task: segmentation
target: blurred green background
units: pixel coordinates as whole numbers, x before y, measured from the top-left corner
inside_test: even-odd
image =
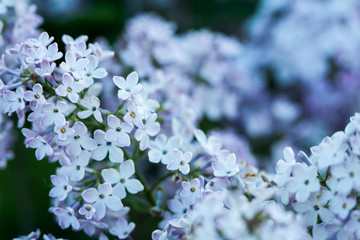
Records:
[[[192,29],[206,28],[228,34],[237,36],[241,39],[246,37],[244,33],[244,23],[254,12],[258,4],[258,0],[138,0],[124,0],[120,1],[100,0],[87,1],[75,0],[33,0],[38,7],[38,13],[45,19],[42,28],[55,38],[60,43],[62,34],[68,34],[74,37],[84,34],[89,36],[91,42],[98,36],[104,36],[113,44],[121,33],[127,20],[142,12],[153,12],[177,24],[179,33]],[[50,201],[48,194],[51,188],[50,175],[55,173],[57,163],[49,163],[46,159],[38,162],[34,156],[34,150],[25,148],[23,143],[24,139],[18,131],[15,147],[15,159],[9,161],[6,169],[0,171],[0,240],[11,239],[20,235],[25,235],[38,228],[44,233],[51,233],[55,236],[70,239],[90,239],[81,231],[76,233],[69,229],[62,231],[55,221],[53,215],[48,212]],[[138,225],[132,235],[133,239],[150,239],[151,233],[156,227],[156,222],[148,215],[141,215],[131,212],[131,219]]]

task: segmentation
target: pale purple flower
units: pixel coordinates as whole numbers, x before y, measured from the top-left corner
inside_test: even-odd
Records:
[[[187,152],[183,153],[181,150],[177,149],[176,149],[174,150],[173,151],[172,158],[168,164],[167,167],[168,170],[178,170],[182,173],[186,175],[187,174],[190,172],[190,167],[189,162],[190,162],[192,158],[192,154],[191,152]]]
[[[74,209],[70,207],[63,208],[57,207],[52,207],[48,210],[53,213],[57,216],[58,222],[61,228],[64,229],[68,228],[71,225],[74,230],[76,230],[80,228],[80,224],[78,220],[75,215]]]
[[[309,197],[311,192],[318,192],[320,189],[320,184],[318,179],[317,178],[317,168],[314,166],[308,166],[305,164],[296,163],[293,168],[292,176],[285,186],[288,191],[293,193],[297,193],[295,195],[295,199],[300,202],[302,203],[306,201]]]
[[[277,162],[276,167],[276,173],[278,174],[277,183],[279,186],[283,186],[285,183],[289,178],[293,168],[296,162],[294,153],[291,147],[285,147],[283,151],[284,159],[286,160],[281,159]]]
[[[109,158],[111,162],[117,163],[121,163],[123,160],[124,154],[117,141],[109,141],[105,140],[105,132],[99,129],[96,129],[94,133],[94,139],[98,145],[96,149],[92,151],[92,153],[91,157],[95,160],[99,161],[104,160],[108,153],[109,153]]]
[[[345,195],[339,193],[330,200],[329,209],[334,213],[341,219],[346,219],[349,213],[355,206],[357,202],[355,197],[350,196],[346,197]]]
[[[25,100],[30,102],[30,105],[31,109],[36,109],[40,104],[40,106],[44,104],[46,100],[45,99],[43,95],[43,89],[41,85],[41,84],[38,83],[34,85],[32,90],[29,90],[24,93],[24,98]]]
[[[160,132],[160,125],[157,121],[156,123],[157,115],[156,113],[153,113],[146,121],[145,125],[143,127],[139,127],[134,134],[135,139],[138,141],[140,141],[140,150],[145,150],[149,145],[150,140],[150,136],[152,137],[156,135]]]
[[[86,203],[79,209],[79,214],[82,215],[84,215],[88,220],[92,219],[92,218],[95,214],[96,211],[92,204]]]
[[[92,50],[87,48],[86,43],[87,42],[83,40],[81,41],[77,41],[73,44],[70,44],[70,51],[76,55],[76,57],[80,58],[88,56],[90,53],[91,55]]]
[[[155,141],[150,141],[149,146],[150,149],[148,153],[149,159],[149,161],[155,163],[159,163],[160,161],[164,164],[168,164],[170,160],[171,155],[174,149],[180,147],[180,138],[176,136],[172,136],[168,140],[166,136],[167,135],[161,134],[155,138]]]
[[[88,65],[85,68],[85,76],[83,79],[79,80],[84,84],[85,88],[87,88],[91,86],[94,82],[94,78],[101,79],[99,78],[103,78],[107,76],[107,70],[106,72],[105,68],[97,68],[99,63],[99,61],[97,57],[93,55],[89,55],[87,58],[89,61]]]
[[[75,54],[70,51],[68,51],[65,55],[65,62],[63,62],[60,64],[60,68],[65,72],[70,73],[77,79],[84,77],[85,72],[85,68],[88,64],[89,60],[87,59],[81,58],[77,60]]]
[[[50,62],[47,60],[45,59],[41,61],[40,66],[39,68],[35,68],[35,72],[40,76],[44,78],[46,78],[50,80],[54,78],[53,77],[52,74],[56,66],[56,63],[52,62],[50,65]]]
[[[69,122],[67,120],[66,123],[62,126],[55,126],[54,128],[54,132],[57,133],[58,139],[62,141],[64,141],[69,137],[73,136],[75,132],[75,130],[69,126]]]
[[[235,175],[236,174],[240,171],[239,166],[236,161],[236,156],[234,153],[228,154],[226,152],[226,157],[227,158],[223,159],[214,160],[211,164],[214,171],[214,176],[218,177],[222,177],[226,176],[230,177]]]
[[[93,236],[99,229],[108,229],[108,224],[107,224],[103,222],[96,221],[92,219],[92,220],[83,219],[79,219],[80,225],[81,223],[80,229],[83,229],[85,233],[89,236]],[[100,233],[99,240],[109,240],[101,238],[101,236],[105,236]]]
[[[313,194],[310,198],[309,200],[308,200],[303,203],[296,201],[293,202],[293,206],[296,212],[300,213],[303,215],[304,223],[306,227],[316,225],[318,220],[319,216],[324,223],[329,223],[335,217],[334,214],[327,209],[326,206],[329,200],[329,195],[324,192],[321,194]]]
[[[121,217],[116,221],[116,225],[113,227],[109,229],[110,233],[115,236],[116,236],[120,239],[126,239],[129,235],[134,229],[135,228],[135,224],[132,222],[128,223],[126,219]]]
[[[203,131],[199,129],[195,129],[194,132],[194,134],[196,138],[205,151],[210,155],[215,155],[219,153],[221,149],[222,145],[222,144],[218,138],[211,136],[208,139],[207,137]]]
[[[109,130],[107,130],[105,136],[105,140],[113,141],[117,141],[118,142],[120,146],[130,146],[130,139],[129,134],[132,130],[134,126],[131,124],[124,122],[123,123],[120,119],[113,115],[109,115],[107,119],[107,125],[109,126]]]
[[[137,94],[143,90],[143,86],[140,84],[138,84],[138,76],[136,72],[132,72],[127,76],[126,80],[122,77],[118,76],[114,76],[113,79],[114,84],[119,88],[118,93],[118,98],[122,100],[126,100],[130,98],[133,94]]]
[[[347,233],[351,236],[356,239],[360,239],[360,220],[359,222],[360,216],[360,210],[356,210],[351,213],[350,220],[345,224],[344,228]]]
[[[68,137],[66,141],[61,141],[57,144],[64,146],[68,146],[66,148],[66,153],[72,156],[78,156],[81,152],[81,147],[84,149],[91,151],[95,149],[96,149],[97,145],[95,141],[88,134],[88,130],[85,125],[81,122],[77,122],[71,127],[75,130],[73,138],[69,138]]]
[[[113,191],[112,187],[110,183],[105,183],[100,185],[99,185],[97,189],[93,188],[88,189],[83,192],[82,195],[83,199],[88,203],[94,203],[95,211],[96,209],[95,215],[96,220],[100,220],[105,217],[106,211],[106,207],[114,211],[118,211],[122,209],[123,205],[120,200],[117,196],[113,196]]]
[[[127,112],[124,116],[124,121],[128,123],[132,123],[136,125],[138,127],[143,127],[143,123],[142,121],[144,118],[144,114],[139,112],[138,106],[132,101],[131,100],[127,100],[126,103]]]
[[[65,200],[68,195],[72,190],[72,186],[69,184],[69,180],[67,176],[61,175],[60,176],[56,175],[51,175],[51,181],[55,187],[52,188],[49,194],[50,197],[56,198],[60,201],[61,201]]]
[[[81,42],[86,42],[88,40],[88,36],[84,35],[81,35],[75,39],[74,39],[70,36],[66,34],[65,33],[62,37],[62,41],[68,46],[74,45]]]
[[[49,37],[48,33],[47,32],[43,32],[37,37],[39,38],[29,38],[27,41],[27,42],[36,47],[44,46],[45,47],[49,45],[54,39],[54,37]]]
[[[73,181],[80,181],[84,178],[85,174],[85,169],[88,165],[91,154],[91,153],[86,150],[82,150],[80,154],[71,161],[70,165],[61,167],[58,171],[60,175],[61,174],[69,176],[70,180]]]
[[[224,178],[220,178],[217,177],[213,178],[206,184],[205,188],[206,190],[210,190],[215,192],[218,191],[222,191],[228,187],[230,183],[228,179]]]
[[[9,90],[5,92],[5,97],[8,102],[8,103],[4,105],[4,108],[5,112],[9,112],[10,113],[14,112],[18,110],[21,110],[25,108],[24,95],[24,90],[22,87],[18,87],[15,92]]]
[[[344,163],[331,166],[331,173],[335,178],[339,179],[338,182],[337,187],[337,191],[344,194],[344,195],[348,195],[351,191],[353,187],[354,188],[358,191],[360,191],[360,165],[359,161],[357,157],[353,157],[344,162]]]
[[[65,125],[66,120],[64,114],[67,112],[68,108],[67,102],[59,101],[55,103],[55,104],[51,102],[43,105],[42,110],[41,124],[44,126],[49,126],[53,124],[57,126],[61,126]]]
[[[38,161],[44,158],[45,156],[49,156],[53,154],[53,150],[51,146],[40,136],[37,136],[37,137],[30,139],[26,142],[27,146],[31,148],[36,148],[35,155]]]
[[[44,59],[45,59],[50,62],[53,62],[59,59],[63,56],[63,53],[58,51],[58,47],[57,43],[54,43],[52,44],[48,47],[46,55]]]
[[[140,181],[136,179],[130,179],[130,178],[135,172],[135,168],[134,163],[132,160],[128,160],[122,163],[121,163],[119,168],[120,172],[112,168],[108,169],[104,169],[101,173],[104,179],[104,181],[112,184],[116,184],[113,189],[113,193],[121,199],[125,198],[126,197],[126,193],[125,188],[130,194],[135,194],[143,190],[144,190],[144,188]]]
[[[77,113],[77,116],[81,119],[85,119],[92,115],[94,115],[95,119],[102,124],[103,120],[101,113],[99,109],[100,105],[100,100],[96,97],[92,95],[90,95],[89,98],[85,99],[81,99],[80,102],[81,105],[88,109],[88,110],[81,111]]]
[[[66,73],[65,73],[62,78],[62,82],[63,84],[58,87],[55,92],[56,92],[56,94],[60,96],[65,97],[67,96],[71,102],[75,103],[78,102],[79,98],[79,97],[78,93],[82,91],[84,89],[84,85],[83,84],[79,82],[75,82],[73,78],[70,74]]]
[[[28,48],[27,51],[27,55],[28,55],[25,60],[26,60],[27,63],[38,64],[45,58],[47,54],[47,50],[46,47],[42,46],[41,46],[37,48]]]
[[[189,204],[191,205],[195,203],[197,203],[195,202],[203,197],[203,188],[202,188],[200,180],[197,178],[194,179],[190,181],[191,182],[183,181],[182,184],[183,189],[180,193],[180,197],[181,196],[183,201],[185,201]]]

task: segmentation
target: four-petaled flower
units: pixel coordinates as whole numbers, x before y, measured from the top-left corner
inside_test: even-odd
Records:
[[[84,85],[83,84],[79,82],[75,82],[73,78],[70,74],[66,73],[65,73],[62,78],[62,82],[63,84],[59,86],[56,90],[56,94],[63,97],[68,97],[71,102],[76,103],[78,102],[79,98],[79,97],[78,93],[82,91],[84,89]]]
[[[89,98],[80,100],[80,104],[86,108],[88,109],[77,113],[77,116],[81,119],[85,119],[92,115],[94,115],[95,119],[102,124],[103,120],[101,113],[99,109],[100,105],[100,100],[96,97],[92,95],[90,95]]]
[[[130,179],[130,178],[135,172],[135,168],[134,163],[132,160],[128,160],[120,164],[120,169],[119,167],[120,172],[112,168],[108,169],[104,169],[101,173],[105,181],[112,184],[116,184],[113,189],[114,194],[120,198],[121,199],[125,198],[126,197],[126,193],[125,188],[129,193],[134,194],[135,194],[143,190],[144,188],[140,181],[136,179]]]
[[[118,76],[114,76],[113,79],[114,84],[119,88],[118,93],[118,98],[122,100],[126,100],[130,98],[133,94],[137,94],[143,90],[143,86],[140,84],[138,84],[138,76],[136,72],[132,72],[127,76],[126,80],[122,77]]]
[[[122,209],[123,205],[121,201],[117,196],[113,196],[113,191],[112,187],[110,183],[106,183],[99,185],[97,189],[93,188],[88,189],[83,192],[82,195],[83,199],[88,203],[94,203],[93,205],[95,209],[95,215],[96,220],[100,220],[105,217],[106,211],[106,207],[114,211],[118,211]]]
[[[178,170],[182,173],[184,174],[188,174],[190,172],[190,168],[189,163],[191,161],[192,157],[192,153],[190,152],[186,152],[184,153],[178,149],[174,149],[176,150],[173,150],[173,157],[172,159],[167,166],[167,169],[172,170]]]

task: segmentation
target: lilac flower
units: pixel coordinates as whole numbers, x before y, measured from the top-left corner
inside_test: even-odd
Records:
[[[54,132],[58,134],[58,139],[62,141],[64,141],[69,137],[73,136],[75,132],[75,130],[73,128],[69,127],[69,123],[67,120],[66,123],[62,126],[55,126],[54,128]]]
[[[318,179],[317,178],[317,168],[314,166],[308,166],[305,164],[302,164],[298,163],[294,165],[293,170],[293,175],[287,183],[285,187],[287,188],[289,192],[296,193],[295,198],[298,201],[302,203],[306,201],[309,197],[311,192],[316,192],[320,190],[320,184]]]
[[[344,162],[344,163],[331,166],[331,173],[334,177],[339,179],[337,187],[337,191],[345,195],[348,195],[351,191],[353,187],[358,191],[360,191],[360,165],[359,161],[357,157],[353,157]]]
[[[88,64],[89,60],[87,59],[81,58],[77,60],[75,54],[70,51],[68,51],[65,55],[65,62],[63,62],[60,64],[60,68],[65,72],[70,73],[77,79],[79,79],[83,77],[85,73],[85,68]]]
[[[42,46],[41,46],[37,48],[28,48],[27,51],[28,57],[26,57],[26,61],[27,63],[38,64],[45,58],[47,54],[47,50],[46,47]]]
[[[87,49],[86,43],[83,39],[83,41],[77,41],[73,44],[70,45],[70,51],[76,55],[76,57],[80,58],[88,56],[90,53],[91,55],[91,49]]]
[[[359,239],[360,237],[360,220],[359,222],[360,215],[360,211],[358,210],[356,210],[351,213],[350,220],[346,223],[344,227],[347,233],[351,236],[356,239]]]
[[[70,180],[73,181],[81,181],[84,177],[85,173],[85,169],[88,165],[91,154],[87,150],[83,150],[78,156],[73,159],[72,160],[70,165],[61,167],[58,172],[61,174],[69,176]]]
[[[100,100],[96,97],[92,95],[90,95],[88,99],[81,99],[79,103],[89,110],[87,110],[81,111],[77,113],[77,116],[81,119],[85,119],[92,115],[94,115],[95,119],[102,124],[103,120],[101,113],[99,109],[100,105]]]
[[[45,156],[49,156],[53,154],[53,149],[41,136],[37,136],[37,137],[30,139],[26,142],[27,146],[31,148],[36,148],[35,154],[38,161],[44,158]]]
[[[49,45],[54,39],[54,37],[49,37],[48,33],[47,32],[43,32],[37,37],[39,38],[29,38],[27,41],[27,42],[36,47],[44,46],[45,47]]]
[[[143,127],[144,125],[142,121],[144,117],[144,115],[143,114],[139,112],[138,108],[133,101],[129,100],[126,103],[127,112],[123,118],[125,122],[134,124],[138,127]]]
[[[295,201],[294,200],[293,206],[296,212],[301,213],[305,222],[305,227],[311,226],[315,226],[317,223],[319,217],[321,218],[322,222],[327,223],[329,223],[334,217],[333,213],[328,210],[325,206],[328,202],[329,200],[328,193],[327,195],[324,191],[322,195],[314,194],[310,197],[311,198],[303,203],[302,203]]]
[[[105,140],[113,141],[117,141],[118,142],[120,146],[130,146],[130,139],[129,134],[132,130],[134,126],[131,124],[124,122],[123,123],[120,119],[113,115],[109,115],[107,119],[107,123],[109,127],[109,130],[107,130],[105,136]]]
[[[95,149],[96,149],[97,145],[95,141],[88,135],[88,130],[85,125],[81,122],[77,122],[73,125],[74,133],[74,137],[72,138],[67,138],[67,140],[61,142],[60,140],[59,144],[63,146],[67,146],[66,151],[69,155],[74,156],[78,156],[81,152],[81,148],[91,151]]]
[[[124,155],[123,151],[120,147],[119,143],[115,140],[116,141],[106,141],[105,138],[105,132],[99,129],[96,129],[94,133],[94,138],[98,146],[95,150],[93,150],[91,157],[95,160],[99,161],[104,160],[107,155],[109,152],[109,158],[111,162],[117,163],[121,163],[123,160]]]
[[[67,176],[59,175],[61,176],[55,175],[51,175],[51,182],[56,186],[52,188],[49,194],[50,197],[56,198],[60,201],[61,201],[65,200],[68,195],[72,190],[72,186],[69,184],[69,180]]]
[[[215,155],[220,152],[221,148],[222,145],[220,141],[215,137],[210,136],[208,139],[205,134],[202,130],[198,129],[194,129],[194,134],[196,138],[204,149],[209,155]]]
[[[283,153],[285,160],[280,159],[277,163],[276,166],[276,172],[278,175],[278,177],[277,182],[279,186],[283,186],[285,183],[289,178],[293,168],[296,162],[294,153],[291,147],[285,147],[283,151]]]
[[[218,177],[222,177],[226,176],[230,177],[233,176],[239,172],[239,167],[236,161],[236,156],[234,153],[228,154],[226,152],[226,158],[213,161],[211,164],[214,171],[214,176]]]
[[[43,95],[43,89],[41,85],[41,84],[38,83],[34,85],[32,90],[33,91],[29,90],[24,93],[24,98],[25,100],[30,102],[30,106],[33,110],[37,108],[40,104],[40,106],[44,104],[46,101]]]
[[[90,87],[93,83],[95,78],[99,79],[107,76],[107,72],[106,72],[105,68],[97,68],[99,63],[99,61],[97,57],[93,55],[89,55],[87,58],[89,61],[88,65],[85,68],[85,77],[80,81],[84,84],[85,88],[86,88]]]
[[[138,76],[136,72],[132,72],[127,76],[126,81],[123,77],[115,76],[114,75],[113,80],[114,84],[121,90],[118,90],[118,98],[122,100],[126,100],[130,98],[133,94],[137,94],[143,90],[143,86],[140,84],[138,84]]]
[[[40,67],[36,68],[35,69],[34,71],[40,76],[44,78],[47,78],[50,82],[53,78],[52,74],[56,66],[56,63],[52,62],[50,65],[50,62],[47,60],[45,59],[40,63]]]
[[[94,207],[96,211],[94,216],[97,220],[101,220],[105,216],[106,212],[106,207],[114,211],[118,211],[122,209],[123,205],[118,197],[111,195],[113,194],[113,190],[110,183],[105,183],[98,186],[98,189],[92,188],[85,190],[82,194],[83,199],[88,203],[94,203]]]
[[[112,184],[116,184],[113,189],[114,194],[120,198],[121,199],[125,198],[126,197],[126,193],[125,188],[130,194],[135,194],[139,192],[144,190],[144,188],[140,181],[136,179],[130,179],[130,178],[135,172],[134,162],[132,160],[128,160],[120,164],[120,169],[119,167],[120,172],[112,168],[108,169],[104,169],[101,173],[104,179],[104,181]]]
[[[56,60],[60,59],[63,55],[64,54],[58,51],[58,47],[57,43],[54,43],[52,44],[48,47],[46,55],[44,59],[50,62],[56,61]]]
[[[20,110],[25,108],[24,95],[24,90],[22,87],[18,87],[15,92],[7,90],[5,93],[6,100],[9,102],[3,107],[5,108],[5,112],[7,112],[11,113],[16,111],[20,109]]]
[[[195,203],[195,202],[203,197],[203,189],[201,185],[200,180],[197,178],[194,179],[190,181],[192,182],[183,181],[182,184],[183,189],[180,193],[180,195],[184,201],[188,202],[191,205]]]
[[[67,228],[71,225],[74,230],[76,230],[80,228],[80,224],[74,213],[74,209],[70,207],[63,208],[57,207],[52,207],[48,210],[53,213],[57,216],[59,224],[62,229],[66,229]]]
[[[161,161],[164,164],[168,164],[170,161],[170,157],[174,149],[180,147],[180,138],[176,136],[172,136],[168,140],[166,136],[167,135],[161,134],[155,138],[155,141],[150,141],[149,146],[150,149],[148,153],[149,159],[150,162],[157,163]]]
[[[341,194],[337,194],[337,195],[333,197],[330,201],[329,209],[334,213],[341,219],[346,219],[351,210],[354,208],[357,202],[355,198],[350,196],[351,197],[346,197],[345,195]]]
[[[84,215],[85,215],[86,219],[90,220],[94,216],[96,211],[92,204],[86,203],[79,209],[79,214]]]
[[[75,103],[78,102],[79,98],[79,97],[78,93],[82,91],[84,89],[84,85],[82,83],[78,82],[74,82],[74,80],[72,76],[70,74],[66,73],[65,73],[62,78],[62,82],[63,84],[59,86],[56,90],[56,94],[63,97],[67,96],[71,102]]]
[[[174,149],[176,150],[173,150],[173,157],[170,161],[167,166],[167,169],[172,170],[178,170],[182,173],[186,175],[187,174],[190,172],[190,167],[189,162],[191,161],[192,157],[192,153],[190,152],[186,152],[184,153],[178,149]]]
[[[66,121],[65,116],[64,114],[68,111],[68,106],[66,102],[60,101],[56,103],[55,104],[51,102],[50,102],[43,105],[42,110],[41,124],[45,126],[49,126],[53,124],[57,126],[64,126]]]
[[[135,224],[131,222],[129,225],[125,218],[120,218],[116,221],[116,225],[109,230],[111,234],[112,234],[120,239],[126,239],[129,235],[134,229],[135,228]]]
[[[140,141],[140,150],[145,150],[149,145],[150,140],[150,136],[152,137],[156,135],[160,132],[160,125],[157,121],[156,123],[157,115],[156,113],[153,113],[146,121],[145,125],[143,127],[139,127],[134,134],[135,139],[138,141]]]

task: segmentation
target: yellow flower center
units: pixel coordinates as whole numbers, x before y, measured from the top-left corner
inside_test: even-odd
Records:
[[[130,116],[133,118],[135,118],[135,113],[134,112],[130,112]]]
[[[40,95],[39,94],[35,94],[35,98],[38,99],[40,98]]]
[[[61,128],[61,132],[64,133],[66,132],[66,129],[65,128]]]
[[[69,86],[67,89],[67,93],[68,91],[69,93],[73,91],[72,90]]]

